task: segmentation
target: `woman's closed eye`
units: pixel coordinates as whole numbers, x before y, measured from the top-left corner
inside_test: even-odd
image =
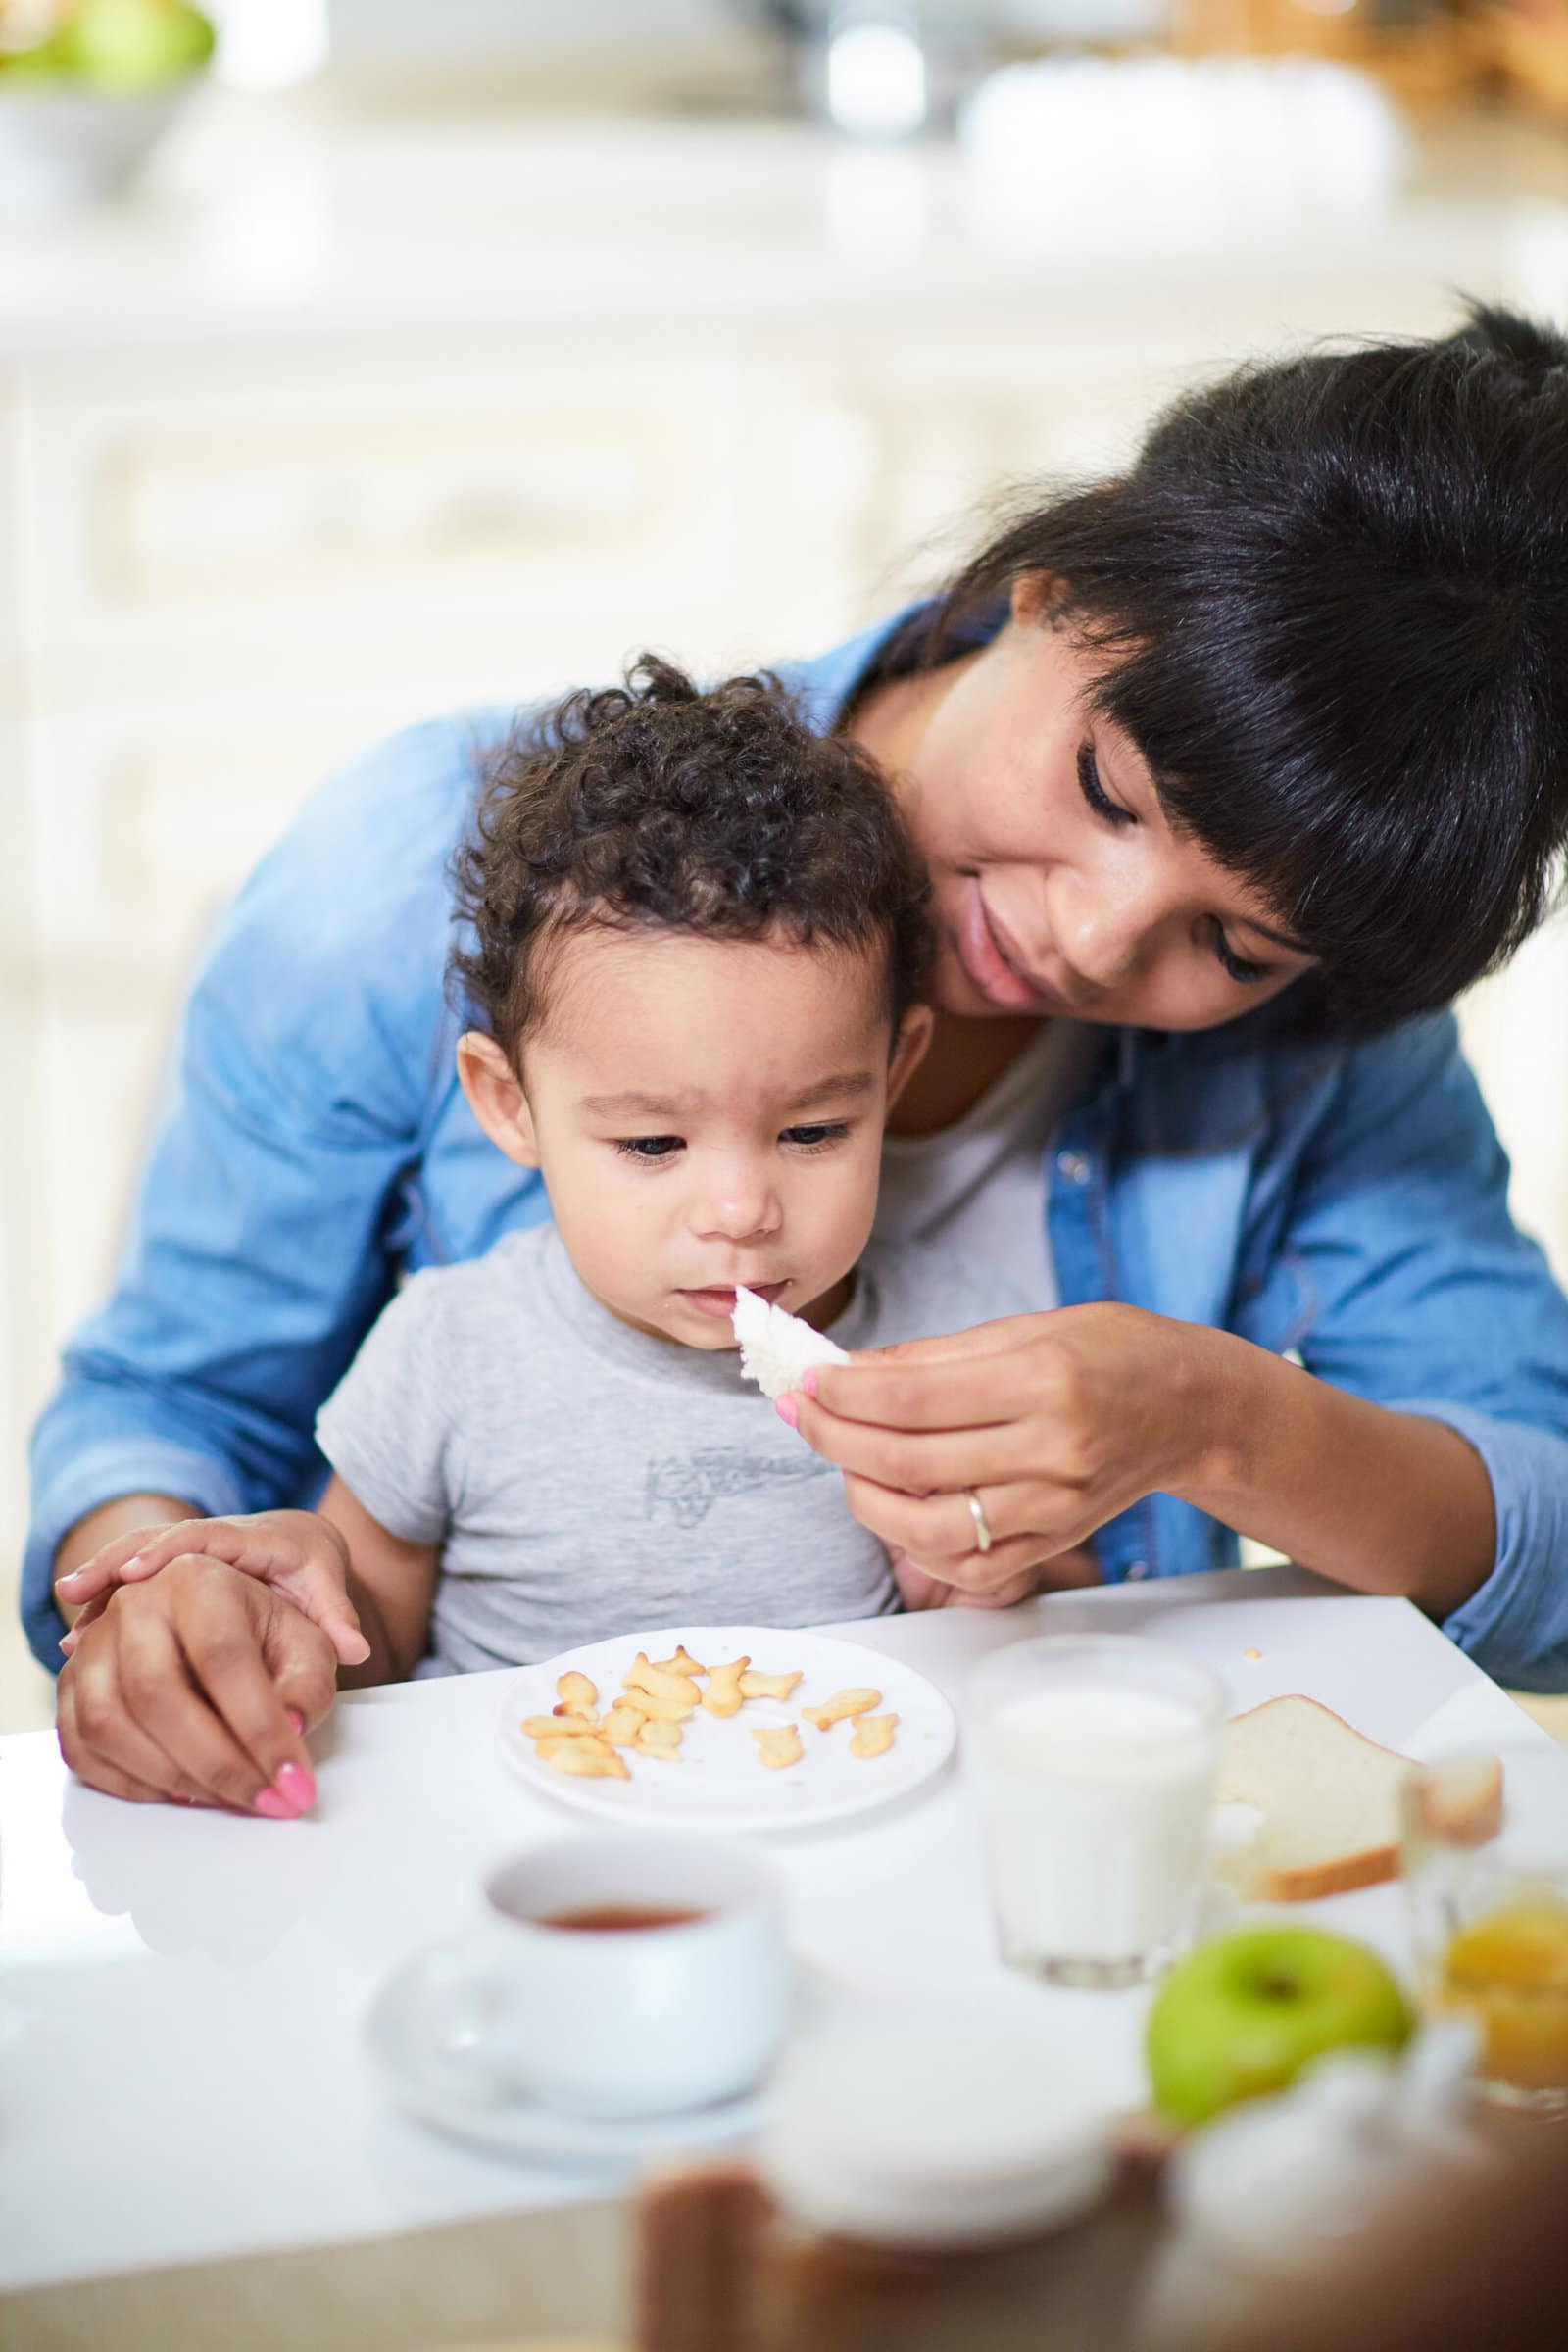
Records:
[[[1109,798],[1101,780],[1097,759],[1092,745],[1086,741],[1080,745],[1077,755],[1077,769],[1080,788],[1085,800],[1093,811],[1106,822],[1118,826],[1129,826],[1138,823],[1136,813]]]
[[[1213,938],[1214,953],[1229,977],[1243,985],[1255,985],[1269,977],[1269,967],[1239,956],[1231,947],[1223,926],[1216,921],[1214,925]]]
[[[1119,828],[1138,824],[1137,814],[1111,799],[1102,786],[1093,746],[1087,740],[1078,748],[1077,768],[1081,792],[1088,806],[1102,820]],[[1222,924],[1215,918],[1210,929],[1213,952],[1229,978],[1244,986],[1255,985],[1270,977],[1270,967],[1240,956],[1232,947]]]

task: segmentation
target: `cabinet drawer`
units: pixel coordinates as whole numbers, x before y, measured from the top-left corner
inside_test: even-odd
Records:
[[[34,416],[32,649],[43,654],[139,654],[162,677],[198,662],[205,677],[243,675],[258,626],[273,643],[287,636],[303,663],[402,662],[419,648],[536,612],[592,613],[605,598],[634,603],[655,627],[669,576],[722,575],[730,548],[728,439],[734,426],[731,373],[717,367],[631,373],[610,369],[391,387],[297,385],[289,395],[210,389],[203,400],[50,401]]]

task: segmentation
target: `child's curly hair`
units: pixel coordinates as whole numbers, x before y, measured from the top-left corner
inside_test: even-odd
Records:
[[[873,761],[848,739],[816,734],[797,713],[776,678],[736,676],[705,692],[661,658],[646,654],[628,668],[623,687],[576,692],[511,740],[489,775],[472,831],[453,860],[461,931],[448,969],[477,1017],[515,1062],[521,1042],[544,1008],[539,944],[568,928],[604,923],[751,940],[778,931],[794,942],[856,949],[885,946],[893,1032],[922,986],[932,954],[926,879],[895,803]]]

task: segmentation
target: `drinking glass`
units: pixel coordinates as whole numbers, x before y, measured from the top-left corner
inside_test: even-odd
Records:
[[[1568,2116],[1568,1750],[1544,1744],[1501,1749],[1500,1802],[1479,1803],[1493,1758],[1457,1757],[1415,1769],[1404,1787],[1403,1872],[1421,2005],[1433,2014],[1468,2013],[1481,2034],[1480,2079],[1486,2094],[1499,2103],[1549,2116]]]
[[[984,1819],[993,1904],[1002,1955],[1010,1965],[1049,1981],[1082,1986],[1121,1986],[1157,1975],[1190,1940],[1205,1878],[1208,1828],[1228,1700],[1222,1678],[1203,1662],[1140,1636],[1047,1636],[1011,1645],[983,1661],[966,1690],[967,1756]]]

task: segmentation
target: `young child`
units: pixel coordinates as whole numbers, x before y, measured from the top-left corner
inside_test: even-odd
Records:
[[[372,1653],[351,1682],[526,1663],[617,1632],[702,1619],[793,1626],[876,1615],[900,1604],[885,1546],[849,1515],[839,1475],[797,1439],[739,1373],[730,1315],[741,1284],[859,1349],[974,1324],[1033,1303],[1007,1277],[917,1246],[869,1250],[886,1113],[922,1054],[933,1016],[916,999],[929,952],[922,874],[883,782],[855,746],[806,729],[769,682],[742,677],[703,694],[667,665],[645,659],[625,689],[572,697],[498,766],[457,871],[464,939],[451,963],[473,1020],[457,1047],[461,1083],[488,1144],[544,1175],[554,1222],[506,1235],[481,1260],[417,1273],[389,1303],[317,1423],[333,1475],[318,1511],[347,1543],[352,1595]]]

